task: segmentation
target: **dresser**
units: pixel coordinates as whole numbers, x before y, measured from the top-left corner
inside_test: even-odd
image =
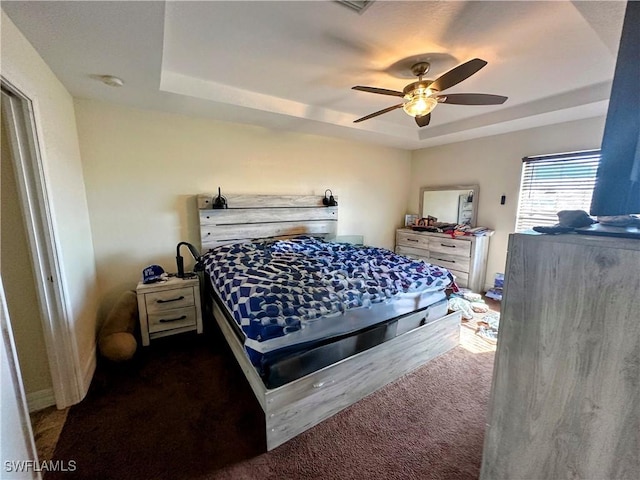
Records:
[[[512,234],[509,241],[501,315],[484,447],[481,479],[636,479],[640,476],[640,240],[573,235],[559,236]]]
[[[142,341],[143,346],[148,346],[151,339],[194,330],[199,333],[203,332],[200,293],[199,277],[187,278],[170,277],[167,281],[147,284],[140,282],[136,288]]]
[[[462,236],[454,238],[446,234],[414,231],[406,228],[396,230],[396,253],[412,258],[423,260],[429,263],[447,268],[456,278],[458,286],[468,288],[475,292],[484,291],[489,241],[489,237]]]

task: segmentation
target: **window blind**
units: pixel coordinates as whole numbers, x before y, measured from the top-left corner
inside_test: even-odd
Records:
[[[587,151],[530,157],[522,158],[524,162],[519,203],[516,226],[518,232],[530,229],[535,226],[550,226],[558,223],[557,211],[566,210],[582,210],[589,212],[600,156],[600,150]]]

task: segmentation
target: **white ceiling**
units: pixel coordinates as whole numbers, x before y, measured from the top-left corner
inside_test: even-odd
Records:
[[[353,139],[408,149],[414,149],[532,127],[605,114],[625,7],[625,1],[407,2],[377,1],[360,14],[331,1],[193,2],[95,2],[18,2],[2,0],[2,7],[73,95],[137,107],[215,118],[221,120]],[[506,95],[510,99],[501,106],[462,106],[441,104],[433,111],[431,124],[421,129],[401,109],[355,125],[352,120],[397,103],[397,98],[350,90],[354,84],[400,90],[411,81],[409,72],[389,68],[406,57],[432,59],[431,79],[460,63],[476,57],[489,61],[485,68],[445,93],[467,92]],[[95,75],[114,74],[125,80],[123,88],[111,88],[95,80]]]

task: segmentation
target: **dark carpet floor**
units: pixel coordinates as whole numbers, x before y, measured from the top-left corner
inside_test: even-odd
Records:
[[[272,479],[477,479],[479,472],[493,359],[493,353],[473,354],[459,347],[361,401],[271,452],[266,452],[263,413],[234,359],[220,335],[214,332],[199,336],[187,334],[157,340],[141,351],[131,363],[117,367],[100,363],[87,398],[70,410],[54,454],[54,460],[75,460],[78,469],[72,473],[47,473],[46,480],[58,478],[107,479]]]

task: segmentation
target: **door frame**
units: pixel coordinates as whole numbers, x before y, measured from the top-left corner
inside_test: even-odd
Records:
[[[10,394],[15,395],[15,407],[17,411],[17,426],[14,418],[2,420],[11,422],[10,441],[14,444],[22,441],[24,450],[20,453],[26,454],[26,458],[2,458],[3,465],[0,467],[3,471],[7,469],[5,462],[10,461],[39,461],[25,395],[12,329],[5,298],[1,275],[0,276],[0,324],[3,353],[7,356],[10,378],[2,377],[2,389],[10,389]],[[30,477],[37,480],[42,478],[39,469],[29,469]]]
[[[57,408],[63,408],[79,402],[82,398],[83,377],[73,331],[67,321],[70,317],[66,292],[61,271],[61,258],[53,218],[50,198],[48,192],[46,174],[43,167],[37,118],[37,108],[32,99],[0,74],[3,101],[2,114],[6,119],[21,208],[24,218],[42,321],[43,331]]]

